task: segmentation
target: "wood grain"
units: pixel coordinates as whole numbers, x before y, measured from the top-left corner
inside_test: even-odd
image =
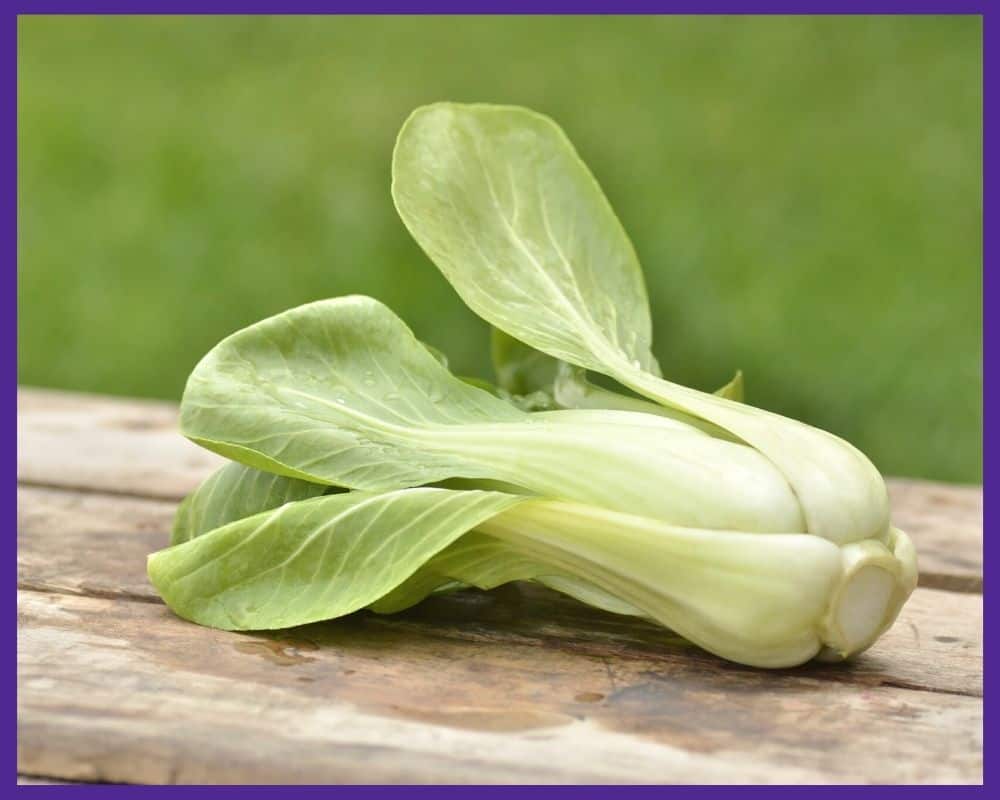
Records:
[[[158,596],[145,577],[145,559],[150,552],[165,546],[173,509],[173,503],[55,490],[24,488],[19,490],[18,571],[21,588],[104,597],[119,597],[158,603]],[[849,665],[811,664],[801,669],[818,678],[870,685],[888,684],[971,695],[982,694],[982,596],[920,589],[911,598],[893,629],[867,653]],[[501,596],[517,599],[518,612],[456,622],[448,616],[422,615],[418,624],[408,615],[387,617],[371,623],[382,629],[395,626],[424,630],[427,634],[501,645],[508,639],[537,642],[539,646],[557,646],[561,643],[607,658],[635,656],[689,661],[694,649],[647,622],[604,613],[535,586],[522,586]],[[740,669],[698,650],[699,667],[721,670]]]
[[[145,563],[147,555],[166,546],[176,506],[174,501],[150,500],[70,490],[18,487],[18,585],[36,590],[102,596],[120,596],[143,600],[158,601],[158,596],[146,578]]]
[[[22,388],[18,394],[18,480],[23,484],[180,500],[223,461],[217,456],[184,440],[177,432],[177,406],[168,403]],[[980,487],[954,486],[907,479],[888,479],[895,524],[910,533],[920,554],[921,586],[962,591],[982,591],[982,491]]]
[[[187,441],[177,433],[177,409],[175,405],[156,401],[125,399],[34,389],[18,389],[18,482],[25,483],[179,500],[223,462],[222,458]]]
[[[307,626],[276,636],[249,636],[200,628],[174,618],[163,606],[126,600],[24,592],[19,594],[19,763],[22,771],[65,779],[137,782],[700,782],[978,782],[981,778],[981,703],[977,698],[875,685],[859,686],[786,671],[780,674],[738,669],[707,669],[704,659],[671,659],[654,655],[612,657],[568,644],[510,635],[497,642],[487,628],[479,638],[426,630],[418,617],[408,628],[358,614],[340,623]],[[522,613],[492,593],[433,601],[430,605],[470,603],[463,626],[473,634],[484,616]],[[439,617],[446,611],[423,604],[422,614]]]
[[[894,524],[908,533],[916,544],[918,550],[921,585],[957,591],[982,591],[983,496],[982,487],[942,484],[919,480],[898,478],[887,481]]]

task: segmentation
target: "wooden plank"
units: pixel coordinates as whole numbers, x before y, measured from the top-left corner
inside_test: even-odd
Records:
[[[148,500],[77,491],[18,487],[18,578],[20,586],[37,590],[103,596],[120,596],[157,601],[158,597],[146,578],[145,563],[148,554],[167,545],[176,505],[173,501]]]
[[[17,785],[71,785],[73,782],[64,781],[51,779],[43,777],[23,775],[24,774],[18,774],[17,779]]]
[[[120,597],[157,602],[158,596],[145,577],[146,555],[165,546],[174,509],[173,503],[49,489],[20,488],[18,506],[18,558],[19,586],[30,589],[106,597]],[[874,685],[889,684],[974,695],[982,693],[982,600],[980,596],[920,589],[913,595],[893,629],[870,651],[850,665],[811,665],[807,669],[824,678]],[[691,658],[687,648],[663,636],[659,628],[638,620],[606,614],[562,598],[550,591],[522,588],[520,602],[531,609],[500,625],[490,634],[494,640],[535,638],[549,646],[557,639],[576,642],[612,658],[625,646],[646,654],[672,653],[674,658]],[[432,630],[451,627],[450,621],[429,619],[422,623]],[[730,668],[709,656],[703,656],[718,668]],[[482,628],[475,628],[475,638],[485,635]]]
[[[981,780],[982,604],[978,595],[918,589],[895,627],[870,652],[848,665],[810,665],[794,670],[763,672],[726,664],[644,623],[596,611],[537,587],[522,586],[436,599],[393,618],[366,614],[271,635],[239,635],[205,629],[177,620],[160,604],[144,575],[145,555],[165,545],[175,503],[101,493],[181,497],[219,462],[176,436],[173,405],[30,391],[19,394],[19,480],[86,491],[21,488],[18,501],[19,577],[23,591],[19,621],[19,770],[68,780],[158,782],[412,782],[976,782]],[[972,592],[981,586],[981,489],[891,480],[895,522],[915,535],[924,578],[933,584]]]
[[[189,442],[178,434],[176,405],[156,401],[126,399],[32,389],[18,389],[18,481],[24,483],[175,499],[180,499],[223,462],[222,458]]]
[[[496,639],[482,619],[521,613],[494,593],[431,601],[421,613],[441,617],[441,605],[465,610],[464,637],[358,614],[338,623],[307,626],[272,637],[242,635],[200,628],[181,621],[156,604],[28,591],[19,593],[18,692],[19,770],[63,779],[163,783],[268,782],[841,782],[960,783],[981,781],[981,701],[977,698],[880,686],[860,687],[798,673],[706,668],[700,659],[674,660],[650,654],[616,659],[584,647],[546,645],[534,637]]]
[[[921,575],[921,585],[957,591],[982,591],[983,493],[981,487],[950,485],[918,480],[897,478],[887,481],[894,523],[909,534],[917,545]]]
[[[176,405],[162,402],[105,397],[34,389],[19,389],[18,476],[21,483],[179,500],[222,462],[220,458],[184,440],[177,432]],[[921,586],[965,591],[982,591],[982,488],[957,486],[904,479],[888,480],[895,522],[912,536],[920,553]]]

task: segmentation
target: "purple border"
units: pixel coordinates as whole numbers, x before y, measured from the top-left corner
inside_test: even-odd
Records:
[[[996,352],[997,325],[986,312],[991,304],[996,308],[997,280],[995,276],[996,266],[986,267],[993,249],[990,245],[995,241],[995,209],[990,217],[989,186],[996,186],[996,160],[988,157],[987,149],[988,134],[997,129],[991,113],[1000,99],[995,56],[989,53],[990,44],[996,45],[995,21],[989,23],[984,13],[982,22],[983,86],[983,130],[982,147],[983,189],[983,239],[982,243],[983,275],[982,292],[983,318],[983,408],[985,413],[985,401],[996,380],[996,370],[990,362],[990,354]],[[984,412],[983,423],[983,460],[984,514],[983,518],[984,578],[985,585],[985,564],[990,563],[987,509],[990,505],[986,477],[993,450],[991,446],[996,439],[995,428],[987,424]],[[984,785],[988,776],[994,773],[990,759],[986,757],[987,725],[989,706],[986,702],[988,695],[984,690]],[[991,642],[986,636],[984,621],[983,653],[984,659],[984,685],[986,677],[986,664],[994,663],[990,649]],[[989,593],[984,589],[984,619],[987,613]]]
[[[3,148],[10,154],[3,163],[4,172],[9,171],[4,213],[8,253],[13,249],[12,262],[7,268],[8,278],[14,289],[5,305],[10,309],[10,342],[3,348],[4,368],[12,378],[15,385],[8,390],[9,419],[16,418],[17,348],[17,148],[17,18],[10,14],[3,25],[3,38],[7,39],[12,49],[8,63],[13,75],[4,81],[4,105],[9,111],[10,117],[3,127]],[[9,721],[2,740],[11,763],[11,775],[17,775],[16,674],[16,660],[9,657],[3,667],[7,689],[3,694],[5,707]],[[16,643],[17,579],[16,575],[17,551],[16,535],[8,539],[9,565],[15,586],[11,601],[15,608],[13,613],[14,639]],[[17,472],[16,437],[15,431],[8,463],[12,463],[8,491],[15,510],[17,502],[16,477]],[[16,512],[8,511],[8,518],[13,518],[16,532]]]
[[[62,0],[43,0],[37,3],[17,2],[9,15],[12,76],[6,84],[6,105],[12,117],[4,129],[5,146],[11,154],[8,167],[7,247],[12,250],[10,308],[11,341],[5,352],[16,387],[10,393],[11,417],[16,416],[17,312],[17,56],[17,15],[22,14],[216,14],[265,13],[297,14],[354,13],[381,14],[587,14],[977,14],[983,17],[983,219],[984,401],[996,378],[987,356],[998,325],[986,314],[998,282],[986,265],[991,253],[988,189],[995,162],[987,156],[987,133],[993,130],[991,110],[1000,100],[994,75],[996,60],[988,54],[993,26],[986,21],[989,4],[984,0],[829,0],[818,2],[786,0],[624,0],[620,3],[573,2],[569,0],[495,0],[491,2],[405,2],[401,0],[326,3],[295,0],[285,3],[270,0],[205,0],[152,1],[102,0],[75,3]],[[495,786],[415,787],[330,787],[304,786],[281,790],[265,786],[214,786],[211,791],[230,795],[274,796],[276,791],[301,793],[332,792],[360,797],[384,797],[402,792],[415,796],[467,795],[470,800],[514,792],[535,797],[572,794],[574,798],[606,797],[624,792],[646,795],[669,792],[713,797],[741,793],[804,791],[815,797],[854,792],[896,795],[910,792],[961,795],[986,791],[985,787],[700,787],[499,787]],[[40,797],[66,791],[78,796],[104,797],[109,793],[147,796],[205,791],[198,786],[16,786],[16,790]],[[16,775],[16,665],[8,661],[6,706],[11,717],[4,742],[11,760],[11,776]],[[984,497],[994,429],[984,421]],[[12,466],[9,519],[16,513],[16,437],[12,443]],[[16,518],[8,535],[11,571],[16,567]],[[984,663],[991,662],[991,641],[984,638]],[[984,562],[989,562],[989,535],[984,535]],[[984,760],[984,779],[993,772],[988,756]],[[984,507],[984,533],[986,529],[988,501]]]
[[[179,0],[175,2],[128,0],[96,0],[76,3],[63,0],[42,0],[35,3],[18,3],[17,13],[28,14],[138,14],[147,13],[170,14],[328,14],[611,14],[896,14],[982,14],[988,4],[982,0],[812,0],[659,0],[622,0],[618,3],[570,0],[481,0],[470,2],[451,0],[381,0],[325,3],[314,0],[245,0],[238,2],[223,0]]]
[[[576,786],[500,786],[496,785],[434,786],[317,786],[309,785],[289,787],[267,786],[215,786],[205,787],[189,785],[166,786],[110,785],[86,785],[17,787],[17,791],[31,792],[31,798],[47,796],[57,797],[59,792],[69,792],[76,796],[106,797],[109,792],[118,797],[132,794],[147,797],[165,797],[177,793],[221,794],[231,797],[285,797],[291,794],[314,795],[324,793],[376,800],[386,799],[403,794],[409,797],[434,798],[444,797],[476,799],[506,797],[549,799],[555,797],[589,800],[616,797],[624,794],[645,799],[697,795],[700,800],[746,794],[761,796],[761,800],[777,795],[787,797],[806,792],[812,798],[833,798],[844,800],[845,793],[852,796],[856,793],[898,796],[913,792],[925,796],[929,793],[935,796],[967,797],[989,791],[983,786],[851,786],[651,786],[647,785],[601,786],[592,785]]]
[[[473,799],[509,797],[515,793],[518,798],[551,798],[556,797],[589,800],[626,795],[647,798],[674,798],[680,795],[697,795],[700,800],[743,794],[763,795],[762,800],[773,795],[788,797],[792,793],[808,793],[811,798],[835,798],[843,800],[845,793],[852,795],[857,792],[893,796],[912,792],[926,796],[929,792],[935,796],[966,797],[986,791],[985,787],[947,786],[657,786],[640,785],[620,786],[541,786],[537,785],[521,786],[476,785],[454,786],[296,786],[292,787],[264,786],[168,786],[100,785],[86,785],[17,787],[17,791],[30,792],[32,798],[46,796],[57,797],[59,792],[68,792],[75,796],[106,797],[108,792],[117,797],[134,794],[146,797],[162,797],[193,792],[225,795],[229,797],[285,797],[291,794],[315,795],[322,793],[377,800],[405,795],[409,797],[434,798],[444,797]]]

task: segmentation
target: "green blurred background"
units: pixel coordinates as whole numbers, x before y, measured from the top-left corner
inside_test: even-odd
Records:
[[[457,372],[488,377],[487,327],[469,312],[407,235],[388,197],[390,154],[397,128],[416,105],[441,99],[525,104],[550,114],[563,126],[601,182],[637,246],[650,290],[659,358],[668,377],[710,389],[744,368],[749,401],[811,422],[853,440],[887,473],[960,481],[981,480],[981,24],[978,18],[887,17],[249,18],[23,18],[19,19],[19,380],[24,384],[177,399],[194,362],[221,337],[257,319],[305,301],[347,293],[371,293],[395,309],[422,338],[447,352]]]

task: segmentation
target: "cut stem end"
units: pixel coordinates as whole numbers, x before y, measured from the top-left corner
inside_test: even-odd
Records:
[[[821,624],[820,633],[824,646],[817,658],[828,661],[843,660],[866,650],[890,627],[916,584],[916,556],[908,537],[897,529],[890,529],[887,546],[874,539],[845,545],[842,549],[844,569],[843,578],[835,591],[828,611]]]

